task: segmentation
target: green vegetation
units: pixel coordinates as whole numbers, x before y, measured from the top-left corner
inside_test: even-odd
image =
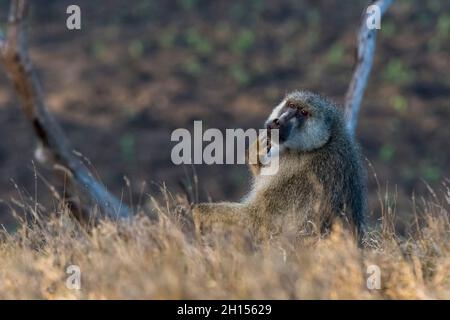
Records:
[[[240,64],[233,64],[230,68],[230,73],[233,78],[238,84],[240,86],[245,86],[249,84],[251,80],[251,76],[249,72]]]
[[[251,49],[255,42],[255,36],[252,30],[248,29],[243,29],[238,32],[238,33],[236,37],[232,40],[231,47],[234,52],[240,54],[242,54],[246,52]]]
[[[292,47],[288,45],[283,45],[283,47],[281,49],[281,55],[282,59],[288,62],[290,62],[294,60],[295,58],[296,52],[295,48]]]
[[[175,30],[171,29],[166,29],[168,30],[164,30],[159,37],[158,40],[159,45],[164,49],[170,49],[174,47],[175,46],[176,38],[177,34]]]
[[[338,65],[342,63],[344,55],[344,47],[339,43],[334,43],[328,51],[326,58],[328,63],[332,65]]]
[[[316,44],[317,46],[319,42],[319,32],[318,28],[308,28],[307,32],[306,33],[306,40],[305,40],[307,48],[311,50],[315,48]]]
[[[439,181],[440,177],[441,177],[441,173],[439,168],[435,166],[431,165],[426,165],[422,170],[422,174],[426,181],[435,182]]]
[[[128,45],[128,51],[131,57],[135,59],[137,59],[141,58],[143,54],[145,49],[143,41],[139,39],[133,39]]]
[[[233,20],[245,22],[250,24],[254,22],[263,8],[264,4],[264,0],[248,0],[246,1],[237,1],[233,6],[230,14]]]
[[[188,11],[190,11],[194,9],[198,6],[199,0],[178,0],[178,4],[185,10]]]
[[[103,61],[107,58],[108,52],[108,51],[107,47],[105,43],[99,40],[98,40],[94,42],[91,47],[91,52],[95,59],[102,61]]]
[[[391,145],[390,144],[386,144],[382,146],[379,151],[379,158],[383,161],[387,162],[391,160],[394,156],[395,152],[395,148]]]
[[[443,14],[438,17],[437,30],[437,36],[444,40],[448,40],[450,37],[450,14]]]
[[[190,57],[186,59],[185,59],[182,65],[182,67],[183,71],[187,73],[189,75],[194,77],[198,76],[202,73],[203,69],[203,67],[201,63],[198,58],[194,57]]]
[[[380,31],[383,37],[389,38],[393,36],[397,30],[396,29],[395,23],[389,20],[382,22],[382,26]]]
[[[392,106],[395,110],[399,112],[403,112],[406,111],[408,103],[405,97],[401,95],[395,95],[389,99]]]
[[[408,84],[414,80],[414,75],[412,71],[408,69],[400,59],[396,58],[390,60],[385,68],[384,72],[384,76],[385,80],[390,82],[396,85],[404,85]]]
[[[134,135],[130,133],[126,133],[120,137],[119,143],[121,155],[122,159],[128,162],[132,161],[135,157],[135,139]]]
[[[187,45],[197,54],[201,55],[206,56],[210,55],[213,50],[212,46],[209,40],[196,31],[194,28],[189,28],[185,35],[185,40]]]
[[[448,43],[448,39],[450,38],[450,14],[443,14],[438,17],[438,20],[436,26],[436,31],[429,43],[429,47],[431,51],[436,51],[440,50],[443,44]]]

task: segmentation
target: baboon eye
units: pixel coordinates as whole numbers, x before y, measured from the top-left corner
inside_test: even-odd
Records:
[[[296,108],[296,105],[292,102],[288,102],[287,107],[292,108]]]
[[[301,110],[300,111],[301,115],[305,117],[309,115],[308,111],[304,109],[303,109]]]

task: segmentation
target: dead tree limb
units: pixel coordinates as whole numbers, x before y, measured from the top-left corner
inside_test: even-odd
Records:
[[[35,133],[43,147],[51,154],[55,166],[63,167],[70,173],[70,177],[78,188],[88,195],[91,201],[97,205],[102,215],[111,218],[125,218],[130,216],[131,212],[128,207],[107,191],[105,187],[94,178],[90,171],[74,153],[73,149],[58,123],[49,111],[45,103],[41,84],[28,54],[25,23],[28,5],[27,0],[12,0],[8,20],[7,30],[5,36],[0,35],[0,61],[3,65],[10,80],[20,100],[22,109],[33,128]]]
[[[345,115],[349,132],[354,135],[361,103],[367,84],[369,76],[371,71],[376,44],[376,39],[377,29],[370,29],[367,24],[366,15],[365,13],[357,38],[358,44],[356,62],[354,73],[345,97]],[[377,0],[371,4],[378,6],[380,13],[382,17],[394,0]]]

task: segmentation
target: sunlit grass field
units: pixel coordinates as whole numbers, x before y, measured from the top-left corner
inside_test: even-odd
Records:
[[[0,235],[0,299],[272,299],[450,299],[450,223],[449,219],[450,189],[446,186],[442,193],[431,191],[429,197],[413,199],[409,227],[400,235],[395,230],[395,209],[380,195],[381,219],[373,223],[364,247],[358,246],[351,235],[337,223],[327,236],[310,235],[288,229],[256,238],[248,231],[234,227],[216,226],[209,234],[198,235],[193,225],[190,210],[181,199],[164,190],[160,201],[150,198],[149,205],[153,215],[138,214],[130,221],[101,220],[97,225],[84,226],[72,218],[63,206],[48,217],[30,207],[31,214],[28,219],[19,218],[19,227],[15,232],[3,230]],[[67,285],[71,272],[70,265],[78,266],[81,275],[79,291]],[[380,268],[379,289],[376,289],[377,275],[372,272]]]

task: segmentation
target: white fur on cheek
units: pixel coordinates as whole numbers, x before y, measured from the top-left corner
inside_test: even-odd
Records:
[[[277,118],[279,118],[281,110],[285,104],[286,103],[285,99],[279,103],[273,110],[269,117],[268,116],[267,122],[268,122]]]
[[[285,144],[287,148],[296,150],[301,151],[310,151],[321,147],[329,140],[330,134],[329,130],[322,121],[315,119],[308,119],[301,129],[294,132],[294,134],[291,134]]]

